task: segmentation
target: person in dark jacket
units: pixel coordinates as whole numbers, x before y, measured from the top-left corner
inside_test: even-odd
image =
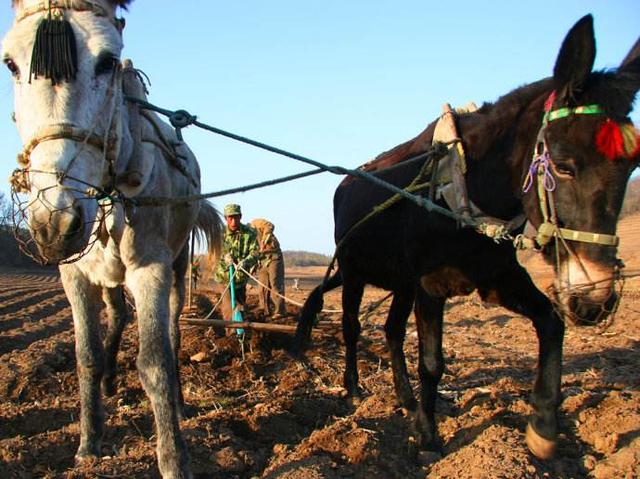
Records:
[[[260,307],[267,316],[273,314],[273,318],[276,319],[286,314],[284,297],[285,289],[285,268],[283,255],[280,246],[279,242],[274,233],[275,226],[270,221],[263,219],[255,219],[248,224],[257,231],[258,240],[260,251],[257,273],[258,280],[265,286],[259,285],[259,299]]]

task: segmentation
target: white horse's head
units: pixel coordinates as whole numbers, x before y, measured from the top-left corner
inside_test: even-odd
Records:
[[[98,199],[112,190],[116,159],[129,142],[122,140],[128,132],[120,118],[122,100],[120,57],[123,45],[121,33],[124,22],[115,16],[117,7],[126,5],[131,0],[12,0],[16,19],[2,43],[2,60],[13,75],[15,119],[24,148],[19,158],[20,169],[14,176],[13,186],[29,195],[27,216],[30,230],[42,257],[55,263],[82,251],[87,246],[98,212]]]

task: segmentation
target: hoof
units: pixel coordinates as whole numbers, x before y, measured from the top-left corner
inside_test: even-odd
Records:
[[[346,398],[348,406],[354,409],[356,409],[361,405],[363,401],[363,397],[359,394],[354,394],[356,395],[347,395],[347,398]]]
[[[115,384],[115,379],[113,378],[104,378],[102,382],[102,391],[105,397],[111,397],[115,395],[117,391],[117,388]]]
[[[74,457],[75,465],[78,466],[89,463],[89,465],[99,460],[99,454],[91,453],[83,451],[78,451]]]
[[[554,456],[557,442],[541,437],[529,423],[526,432],[526,443],[531,453],[541,460],[547,460]]]
[[[443,454],[439,451],[419,451],[417,455],[417,460],[418,464],[424,467],[428,467],[437,462],[443,458]]]
[[[198,414],[198,408],[194,406],[183,403],[181,406],[177,407],[178,420],[185,420],[194,417]]]

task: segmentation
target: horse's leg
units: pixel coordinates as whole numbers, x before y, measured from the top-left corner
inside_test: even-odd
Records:
[[[534,409],[527,431],[527,443],[531,452],[541,459],[551,458],[555,450],[558,424],[557,409],[561,401],[561,393],[560,389],[561,379],[563,341],[565,326],[561,319],[554,310],[550,301],[534,284],[526,271],[518,265],[508,274],[501,276],[499,284],[494,286],[501,305],[517,313],[527,316],[532,320],[538,339],[539,357],[537,374],[531,397],[531,403]]]
[[[158,465],[163,478],[173,478],[190,477],[188,452],[180,431],[176,399],[177,382],[174,355],[171,347],[169,303],[173,278],[171,254],[168,250],[164,256],[164,261],[147,262],[142,266],[130,266],[127,271],[126,282],[135,299],[139,333],[139,351],[137,361],[137,366],[141,382],[153,409],[156,428]],[[147,245],[148,249],[160,255],[161,246]]]
[[[403,347],[406,331],[407,322],[414,300],[414,295],[399,292],[395,292],[393,298],[387,320],[385,324],[386,339],[390,352],[395,390],[399,405],[415,413],[417,403],[408,379],[408,375]]]
[[[102,298],[106,306],[108,323],[106,335],[104,340],[105,360],[105,369],[102,381],[102,390],[106,396],[110,396],[114,395],[116,391],[115,382],[117,371],[117,355],[123,331],[129,318],[129,314],[126,305],[124,293],[124,287],[119,286],[114,288],[103,288],[102,294]]]
[[[189,259],[188,245],[186,245],[175,260],[173,265],[174,275],[170,297],[170,338],[173,354],[176,379],[177,383],[176,392],[176,402],[179,414],[182,416],[184,412],[184,401],[181,382],[179,362],[179,355],[181,338],[179,324],[179,320],[185,301],[185,275],[188,268],[188,257]]]
[[[345,343],[345,359],[344,386],[347,392],[348,398],[357,402],[360,398],[360,394],[358,386],[359,380],[357,366],[357,344],[361,328],[358,315],[364,289],[364,284],[355,278],[346,278],[343,270],[343,282],[342,300],[343,314],[342,319],[343,335]]]
[[[441,449],[435,418],[435,410],[437,395],[437,388],[444,370],[444,359],[442,349],[443,317],[445,298],[429,296],[422,288],[418,288],[416,293],[415,312],[417,329],[419,341],[419,360],[418,369],[421,386],[420,405],[414,417],[414,424],[419,446],[423,449],[437,451]]]
[[[80,443],[76,456],[76,460],[80,461],[84,458],[101,455],[101,448],[104,429],[104,416],[100,388],[100,384],[104,370],[104,356],[103,345],[100,339],[100,324],[99,317],[101,302],[101,288],[90,283],[87,277],[83,274],[73,265],[60,265],[60,272],[65,292],[72,309],[74,328],[77,369],[80,398]]]

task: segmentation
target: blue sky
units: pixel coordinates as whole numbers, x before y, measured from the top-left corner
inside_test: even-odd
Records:
[[[211,0],[136,0],[123,15],[127,20],[124,55],[151,77],[150,101],[168,109],[187,109],[205,123],[328,163],[354,168],[382,152],[416,135],[438,114],[444,101],[454,105],[495,100],[514,88],[550,75],[561,43],[568,29],[585,13],[594,14],[597,45],[596,68],[616,67],[640,34],[640,5],[637,0],[540,0],[532,2],[460,0],[456,2],[357,0],[303,2],[288,0],[226,2]],[[329,254],[333,252],[332,196],[341,178],[327,173],[291,183],[213,200],[220,210],[228,201],[241,203],[246,221],[260,216],[273,221],[283,249],[301,249]],[[190,127],[183,134],[201,162],[204,192],[211,192],[307,170],[308,166]],[[6,68],[0,75],[0,178],[7,178],[15,166],[15,156],[21,145],[10,117],[12,109],[12,81]],[[0,33],[9,30],[13,14],[8,0],[0,3]],[[637,125],[640,118],[637,107],[632,116]],[[8,184],[2,181],[0,190],[8,194]]]

